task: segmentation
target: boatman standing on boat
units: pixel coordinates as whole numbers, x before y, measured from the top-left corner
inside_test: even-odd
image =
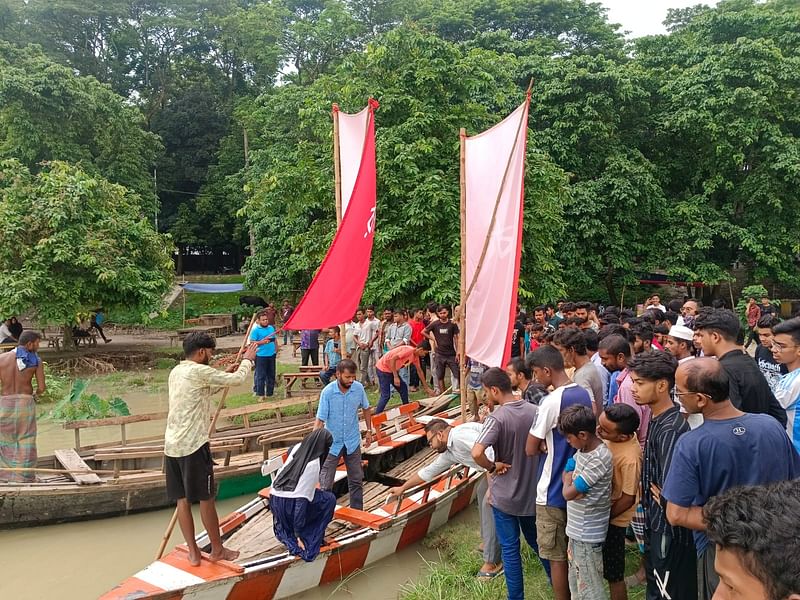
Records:
[[[35,467],[37,460],[36,435],[36,408],[32,382],[35,375],[37,386],[36,396],[43,394],[46,388],[42,361],[37,354],[40,342],[40,334],[31,330],[21,332],[16,350],[0,354],[0,383],[2,387],[0,398],[0,480],[23,482],[34,481],[36,476],[31,472],[19,471],[4,471],[2,467],[15,468]]]
[[[223,547],[219,531],[219,521],[215,505],[216,488],[209,442],[209,425],[211,418],[211,396],[221,388],[242,384],[247,379],[256,356],[257,345],[253,344],[248,347],[239,366],[231,365],[226,373],[209,366],[216,344],[214,337],[205,332],[192,332],[183,340],[185,359],[171,371],[168,382],[169,392],[169,409],[165,434],[166,476],[167,493],[170,500],[177,502],[178,521],[189,551],[189,561],[194,567],[200,564],[201,554],[195,540],[195,531],[191,507],[192,503],[199,502],[201,519],[211,542],[210,561],[235,560],[239,553]]]
[[[356,380],[356,365],[352,360],[344,359],[337,364],[336,378],[321,391],[314,429],[326,428],[333,436],[333,443],[320,472],[320,488],[329,492],[333,485],[339,457],[343,455],[346,468],[351,508],[363,510],[363,470],[361,462],[361,441],[358,412],[361,408],[366,426],[366,445],[372,444],[372,432],[371,409],[363,385]]]

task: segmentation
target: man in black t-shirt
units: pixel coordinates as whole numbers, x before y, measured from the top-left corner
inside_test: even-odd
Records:
[[[457,391],[459,380],[459,367],[457,357],[457,353],[459,330],[458,326],[449,319],[449,309],[442,305],[437,312],[438,320],[431,323],[423,330],[423,334],[427,336],[435,345],[435,358],[433,368],[439,391],[445,389],[444,383],[445,369],[450,368],[453,391]]]
[[[525,329],[523,323],[518,319],[514,324],[511,334],[510,347],[511,352],[510,355],[511,358],[517,358],[521,357],[524,358],[525,354],[524,347]]]
[[[755,359],[760,370],[766,379],[774,393],[776,386],[782,375],[789,373],[786,365],[777,362],[772,353],[772,349],[773,335],[772,328],[780,322],[778,318],[772,314],[768,314],[761,317],[757,322],[758,334],[760,343],[756,346],[755,355]]]
[[[666,518],[665,503],[660,496],[678,438],[690,429],[678,406],[673,403],[671,393],[678,362],[670,353],[659,351],[639,353],[629,364],[630,377],[633,382],[633,395],[637,404],[647,406],[652,410],[644,453],[642,476],[642,503],[645,519],[645,556],[647,584],[646,600],[655,600],[663,598],[690,599],[697,597],[695,550],[692,532],[685,528],[672,526]]]

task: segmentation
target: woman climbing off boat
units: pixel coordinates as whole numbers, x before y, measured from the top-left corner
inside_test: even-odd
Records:
[[[295,555],[307,562],[313,561],[317,556],[323,543],[325,531],[328,525],[332,521],[336,503],[335,495],[331,492],[318,489],[320,470],[333,442],[332,434],[327,429],[318,429],[306,436],[303,441],[292,449],[287,462],[278,473],[270,493],[270,507],[273,514],[273,527],[275,535],[287,548],[291,554]]]

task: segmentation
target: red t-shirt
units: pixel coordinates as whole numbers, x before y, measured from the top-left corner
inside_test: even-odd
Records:
[[[396,369],[400,369],[410,364],[419,364],[419,359],[415,352],[415,347],[408,345],[402,345],[390,350],[379,359],[375,368],[385,373],[392,373],[392,361],[396,361]]]
[[[425,327],[424,322],[418,321],[412,319],[407,322],[410,324],[412,331],[411,337],[411,341],[414,346],[418,346],[425,338],[422,332]]]

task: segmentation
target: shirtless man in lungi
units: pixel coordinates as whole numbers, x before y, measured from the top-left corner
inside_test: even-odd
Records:
[[[0,354],[0,480],[22,482],[35,481],[35,476],[32,472],[18,471],[4,471],[2,467],[15,468],[35,467],[37,460],[36,435],[36,408],[32,382],[35,375],[37,387],[36,395],[41,395],[46,390],[43,364],[37,353],[40,342],[40,334],[31,330],[25,330],[19,337],[17,349]]]

